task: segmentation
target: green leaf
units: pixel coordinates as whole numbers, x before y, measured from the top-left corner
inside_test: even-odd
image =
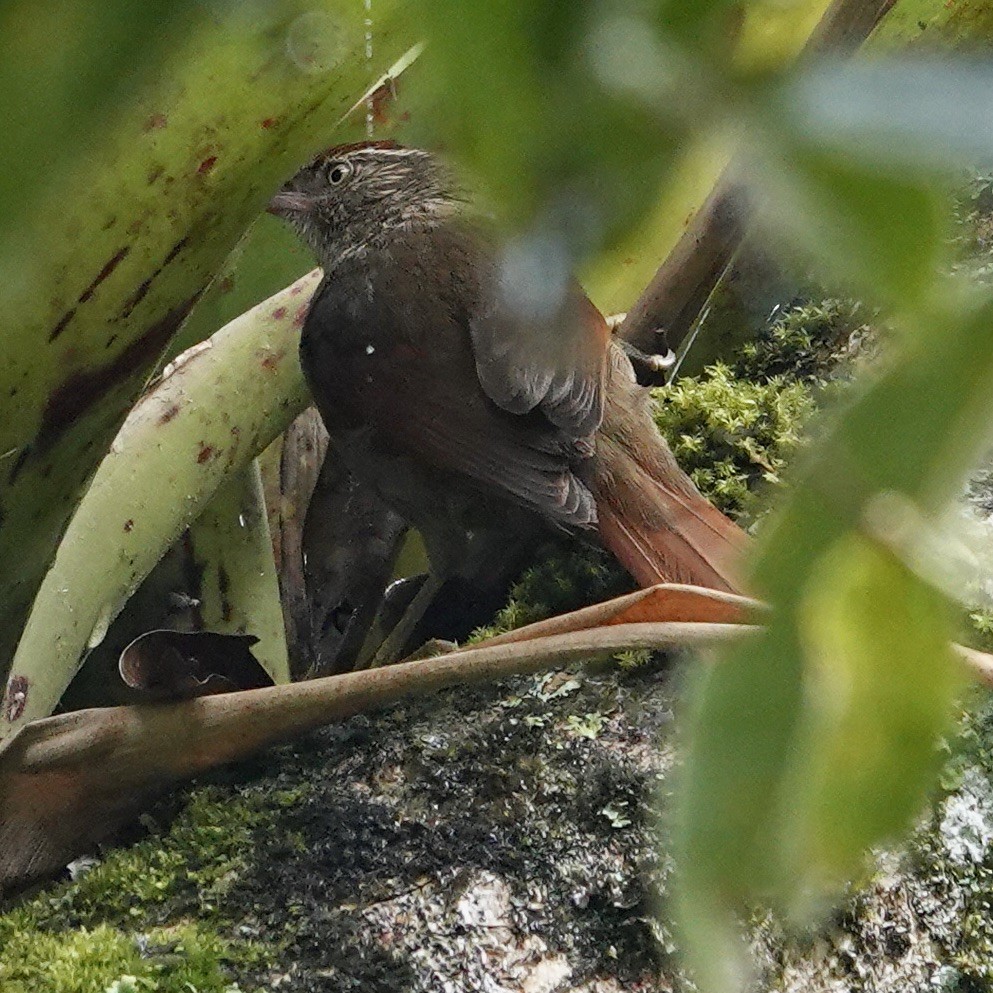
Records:
[[[964,672],[948,645],[952,616],[946,600],[878,542],[851,533],[834,544],[817,563],[800,602],[798,623],[806,665],[805,720],[798,736],[798,754],[784,794],[785,851],[795,856],[784,860],[783,888],[801,900],[807,891],[820,894],[856,874],[868,848],[905,830],[922,804],[940,764],[938,737],[948,729],[954,697],[963,687]]]
[[[89,646],[99,643],[124,604],[186,528],[199,518],[220,486],[228,483],[277,437],[310,402],[297,357],[301,316],[321,276],[316,270],[235,320],[182,360],[135,405],[115,440],[113,450],[101,463],[66,532],[51,569],[45,575],[13,659],[11,685],[26,688],[15,708],[8,693],[0,732],[1,751],[29,721],[51,714]],[[251,581],[234,580],[246,600],[254,600],[268,643],[265,654],[277,677],[286,674],[272,571]],[[229,550],[240,571],[272,555],[261,538],[265,523],[259,519],[250,542]],[[229,510],[229,526],[241,528],[235,513]]]
[[[933,296],[947,252],[946,243],[948,206],[932,180],[917,174],[883,169],[876,165],[865,165],[850,153],[820,151],[794,145],[792,136],[782,135],[778,154],[771,148],[764,150],[753,169],[753,178],[766,191],[764,219],[777,237],[784,234],[818,264],[871,301],[902,311],[924,304]]]
[[[420,0],[419,8],[429,39],[427,71],[415,82],[423,94],[422,101],[438,109],[429,119],[441,132],[445,144],[481,179],[509,226],[519,232],[536,224],[552,229],[574,257],[619,237],[656,196],[676,154],[681,128],[675,124],[702,90],[687,87],[678,101],[674,93],[686,61],[661,29],[657,4],[594,5],[545,0],[504,0],[468,6],[458,0]],[[438,134],[426,134],[428,144],[437,143]]]
[[[264,4],[213,5],[196,21],[196,29],[167,45],[156,78],[121,101],[110,124],[66,159],[63,178],[46,184],[43,197],[11,237],[0,236],[0,262],[4,291],[4,326],[0,380],[0,558],[12,565],[0,576],[0,681],[5,674],[32,601],[79,498],[148,377],[211,278],[279,183],[331,138],[335,125],[387,65],[411,45],[405,0],[377,2],[375,59],[367,59],[363,9],[349,0],[280,0]],[[0,37],[0,47],[30,44],[32,34]],[[75,41],[60,30],[49,39],[57,52]]]
[[[130,94],[148,84],[165,51],[175,43],[181,24],[188,30],[204,15],[193,0],[109,0],[99,3],[79,3],[74,0],[10,0],[0,7],[0,115],[4,122],[4,139],[0,146],[0,238],[23,222],[35,201],[54,182],[61,181],[63,169],[83,150],[99,144],[104,124]]]
[[[664,0],[659,5],[659,19],[671,35],[689,48],[702,48],[710,44],[726,49],[731,39],[728,29],[735,23],[732,16],[742,5],[738,0]]]
[[[184,548],[190,568],[198,574],[199,616],[205,631],[226,634],[250,634],[260,639],[251,652],[276,683],[290,682],[288,650],[271,535],[269,529],[259,467],[257,460],[221,483],[201,514],[186,532]]]
[[[915,170],[961,168],[993,156],[993,69],[988,63],[965,60],[878,59],[873,61],[818,65],[786,82],[777,102],[785,114],[790,130],[796,139],[849,155],[864,163],[882,163],[892,168]]]
[[[685,890],[683,919],[692,960],[707,970],[720,968],[703,960],[713,952],[713,929],[759,899],[802,908],[851,869],[859,850],[890,837],[934,778],[935,762],[931,747],[956,686],[945,646],[952,631],[940,596],[887,550],[866,538],[867,520],[880,513],[879,494],[902,493],[918,508],[913,530],[891,518],[895,540],[916,564],[915,539],[926,539],[927,519],[960,490],[963,475],[984,448],[990,425],[988,398],[993,390],[993,299],[963,314],[949,299],[945,311],[917,315],[923,326],[904,336],[877,381],[863,386],[822,432],[790,499],[766,525],[753,576],[756,590],[775,605],[768,629],[707,672],[696,689],[687,760],[680,788],[680,860]],[[854,770],[849,745],[867,751]],[[878,803],[867,798],[874,788],[881,794]]]
[[[960,49],[968,53],[975,53],[993,41],[993,7],[985,0],[957,0],[953,3],[946,2],[936,3],[932,0],[897,0],[873,38],[875,49],[888,50],[914,45],[929,52],[953,51]]]

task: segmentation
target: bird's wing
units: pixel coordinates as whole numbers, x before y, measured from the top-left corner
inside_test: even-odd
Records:
[[[523,413],[538,409],[554,424],[574,437],[592,436],[603,418],[605,381],[610,333],[604,318],[575,282],[561,288],[561,299],[552,302],[544,312],[528,312],[528,301],[513,300],[513,290],[500,288],[499,276],[490,297],[490,308],[474,317],[470,325],[479,378],[488,395],[499,405],[512,413]]]
[[[488,396],[504,410],[519,415],[538,410],[570,438],[591,438],[602,420],[610,334],[606,321],[574,280],[556,272],[539,257],[513,265],[477,231],[452,222],[432,232],[431,239],[443,258],[456,261],[453,267],[461,281],[460,298],[471,305],[461,316],[470,334],[479,380]]]
[[[459,266],[451,266],[450,247],[414,232],[391,243],[389,253],[337,268],[326,280],[313,303],[304,326],[301,353],[304,369],[329,430],[371,427],[380,448],[465,477],[484,489],[493,488],[562,525],[585,526],[595,523],[596,511],[591,493],[572,470],[590,454],[587,440],[562,429],[539,411],[515,415],[497,404],[483,387],[477,373],[477,359],[468,329],[468,315],[474,308],[472,288],[458,283]]]

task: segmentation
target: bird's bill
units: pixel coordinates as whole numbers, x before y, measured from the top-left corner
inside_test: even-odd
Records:
[[[286,189],[282,189],[272,197],[266,208],[267,212],[282,217],[289,217],[309,212],[313,205],[313,197],[305,193]]]

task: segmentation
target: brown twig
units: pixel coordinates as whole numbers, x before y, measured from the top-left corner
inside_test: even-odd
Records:
[[[573,662],[607,657],[619,651],[709,644],[741,636],[749,627],[729,624],[633,623],[555,635],[530,641],[473,648],[438,657],[304,682],[166,704],[84,710],[37,721],[24,728],[0,759],[0,891],[58,869],[140,811],[154,796],[176,782],[319,727],[417,695],[425,695],[449,687],[559,667]]]
[[[526,641],[563,633],[614,625],[638,623],[663,618],[668,622],[704,624],[741,624],[749,615],[769,608],[760,602],[743,596],[684,584],[659,584],[577,610],[530,624],[487,639],[477,644],[477,648],[506,643]]]
[[[0,760],[0,893],[55,870],[127,821],[163,790],[181,780],[319,727],[414,696],[425,695],[453,686],[486,681],[607,657],[623,650],[681,647],[732,641],[760,630],[747,624],[669,622],[608,624],[604,627],[553,634],[526,641],[490,643],[443,656],[300,683],[166,704],[84,710],[28,724]],[[978,681],[993,686],[993,656],[955,644],[956,650]],[[648,604],[651,590],[623,598],[615,619]]]

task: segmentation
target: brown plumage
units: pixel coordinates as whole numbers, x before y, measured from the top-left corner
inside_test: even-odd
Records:
[[[748,541],[743,531],[703,497],[678,464],[653,423],[650,393],[636,384],[630,364],[617,344],[611,346],[612,374],[608,382],[605,416],[597,435],[592,486],[599,513],[598,527],[601,540],[642,587],[662,582],[680,582],[731,592],[743,592],[735,569]]]
[[[270,210],[287,218],[314,249],[326,273],[302,330],[301,360],[323,419],[351,458],[350,469],[423,534],[435,574],[450,576],[480,566],[478,557],[515,534],[534,532],[534,514],[559,527],[594,532],[642,586],[669,579],[738,592],[733,566],[745,539],[741,531],[702,497],[676,463],[651,419],[649,394],[635,383],[629,360],[612,340],[604,318],[573,282],[539,257],[523,277],[533,284],[519,292],[520,265],[511,265],[465,217],[449,176],[438,160],[418,150],[377,143],[333,148],[300,173],[273,199]]]

